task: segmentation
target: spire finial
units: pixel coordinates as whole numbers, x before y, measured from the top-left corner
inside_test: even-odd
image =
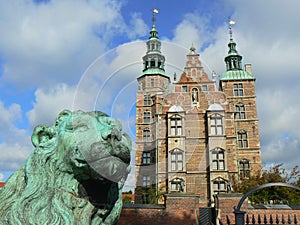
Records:
[[[229,25],[229,29],[230,39],[232,39],[232,32],[233,34],[232,29],[232,24],[233,26],[236,22],[236,21],[231,19],[231,17],[228,18],[229,23],[228,21]]]
[[[195,49],[193,42],[192,45],[190,49],[191,53],[196,53],[196,47]]]
[[[153,11],[152,20],[153,26],[155,26],[156,18],[155,14],[157,14],[159,12],[158,9],[154,8]]]

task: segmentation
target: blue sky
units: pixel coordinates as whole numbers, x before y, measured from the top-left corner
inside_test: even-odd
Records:
[[[298,94],[300,90],[300,41],[299,18],[300,5],[297,0],[290,0],[283,3],[278,0],[255,0],[249,1],[227,0],[192,0],[186,1],[172,0],[121,0],[117,1],[107,0],[53,0],[41,1],[19,0],[0,0],[0,116],[0,180],[6,180],[10,173],[20,167],[33,149],[30,139],[33,128],[39,124],[51,125],[59,112],[64,108],[90,110],[101,110],[121,120],[126,131],[134,138],[134,113],[136,78],[140,75],[142,67],[142,58],[146,50],[145,42],[148,37],[151,26],[152,11],[155,6],[158,10],[156,25],[163,44],[162,50],[166,57],[167,72],[171,77],[174,72],[180,73],[184,66],[188,49],[194,44],[209,75],[214,70],[219,76],[225,70],[224,59],[227,52],[228,32],[228,15],[237,21],[233,29],[238,51],[243,57],[243,62],[252,64],[256,82],[263,164],[284,163],[288,169],[300,163],[300,110]],[[126,183],[128,190],[135,184],[133,172]]]

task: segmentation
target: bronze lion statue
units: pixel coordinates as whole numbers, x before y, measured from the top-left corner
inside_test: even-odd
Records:
[[[121,123],[101,112],[64,111],[60,113],[53,126],[37,126],[34,130],[32,137],[32,142],[35,148],[24,165],[9,178],[6,184],[0,191],[0,224],[25,225],[34,224],[39,225],[44,224],[53,225],[60,224],[64,225],[107,224],[116,224],[122,208],[122,188],[130,170],[130,162],[131,140],[121,129]]]

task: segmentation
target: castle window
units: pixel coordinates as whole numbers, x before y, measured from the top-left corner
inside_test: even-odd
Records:
[[[239,163],[239,174],[241,179],[248,179],[250,176],[250,161],[246,159],[242,159],[244,160],[240,160]]]
[[[150,176],[143,176],[143,187],[150,187]]]
[[[210,119],[210,132],[211,130],[210,134],[213,135],[223,135],[223,119],[221,115],[215,114],[216,115],[212,115]]]
[[[142,160],[144,165],[150,164],[151,162],[151,153],[149,152],[144,152],[143,155]]]
[[[248,146],[247,132],[245,131],[239,131],[238,134],[238,147],[241,148],[247,148]]]
[[[147,142],[150,141],[151,141],[151,133],[149,129],[145,129],[144,131],[143,129],[143,140]]]
[[[244,96],[243,84],[241,83],[237,84],[234,84],[234,96]]]
[[[226,187],[226,183],[225,181],[221,179],[218,179],[214,181],[213,184],[213,188],[214,194],[226,193],[227,192]]]
[[[236,119],[246,119],[245,107],[242,103],[241,105],[236,105],[235,118]]]
[[[224,150],[220,149],[221,148],[217,148],[212,151],[212,169],[215,170],[225,170],[225,155]]]
[[[171,191],[176,192],[184,192],[184,180],[180,178],[176,178],[172,180],[171,183]]]
[[[151,78],[150,83],[151,87],[154,87],[154,78]]]
[[[182,92],[187,92],[188,91],[187,86],[182,86]]]
[[[174,171],[182,171],[183,169],[183,152],[181,150],[177,149],[175,149],[175,150],[171,152],[171,170]]]
[[[144,105],[146,106],[150,106],[151,102],[151,100],[150,95],[144,95]]]
[[[151,112],[149,111],[145,111],[144,114],[143,119],[145,124],[146,123],[150,123],[151,116]]]
[[[207,85],[202,85],[202,91],[207,91],[208,89]]]
[[[175,117],[177,116],[170,118],[170,127],[171,135],[175,136],[179,136],[182,135],[182,121],[181,117]]]

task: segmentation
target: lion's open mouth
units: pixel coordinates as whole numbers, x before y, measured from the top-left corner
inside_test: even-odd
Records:
[[[79,187],[79,194],[81,198],[85,198],[86,199],[98,209],[98,213],[96,213],[104,218],[109,215],[117,200],[118,200],[120,191],[118,187],[118,183],[113,182],[105,179],[101,180],[88,179],[88,180],[81,181]]]

